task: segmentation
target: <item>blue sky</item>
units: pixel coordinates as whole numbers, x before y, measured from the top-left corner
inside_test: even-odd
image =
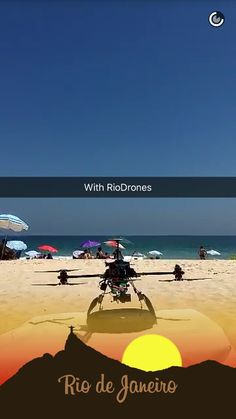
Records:
[[[0,128],[1,154],[0,176],[182,176],[235,176],[236,132],[235,118],[236,110],[236,3],[232,1],[125,1],[75,1],[0,2]],[[111,234],[117,225],[116,217],[127,234],[170,234],[169,230],[175,234],[214,233],[236,234],[235,200],[163,200],[159,199],[119,200],[18,200],[0,199],[0,212],[12,212],[28,220],[32,234],[42,231],[41,223],[45,232],[53,233],[58,232],[59,219],[65,219],[70,213],[70,220],[60,232],[83,234],[89,232]],[[227,19],[221,28],[210,27],[207,15],[215,10],[221,10]],[[53,224],[50,219],[56,211],[57,215]],[[81,212],[85,218],[81,224]]]

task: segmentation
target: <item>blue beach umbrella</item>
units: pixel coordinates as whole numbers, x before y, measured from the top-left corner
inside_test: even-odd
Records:
[[[135,251],[132,256],[137,257],[144,257],[144,254],[139,252],[137,252]]]
[[[36,257],[36,256],[40,255],[40,253],[34,250],[29,251],[25,252],[26,255],[32,258]]]
[[[26,250],[27,249],[27,245],[24,242],[20,241],[8,241],[6,245],[8,248],[18,251]]]
[[[162,253],[161,252],[156,250],[155,250],[151,250],[153,251],[149,251],[148,253],[153,256],[160,256],[164,254]]]
[[[220,256],[221,254],[221,253],[212,249],[212,250],[207,251],[207,255],[208,254],[212,256]]]

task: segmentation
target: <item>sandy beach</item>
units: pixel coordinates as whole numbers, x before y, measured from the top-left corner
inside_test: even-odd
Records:
[[[77,286],[42,286],[48,284],[58,284],[57,273],[41,272],[50,270],[67,269],[78,269],[78,274],[84,275],[94,273],[104,273],[104,261],[100,260],[30,260],[0,261],[0,313],[1,317],[0,330],[0,383],[9,377],[28,361],[47,352],[54,354],[62,349],[69,332],[69,326],[73,325],[78,336],[88,345],[112,358],[120,360],[124,350],[131,340],[143,333],[160,334],[169,338],[176,343],[181,352],[184,365],[190,365],[209,359],[214,359],[227,365],[236,366],[236,331],[235,327],[236,307],[236,262],[224,260],[139,260],[131,263],[136,272],[161,271],[173,271],[175,264],[179,263],[185,272],[184,281],[174,281],[172,275],[164,276],[144,276],[134,284],[146,294],[153,304],[158,322],[140,332],[115,334],[113,329],[107,333],[92,333],[87,326],[87,310],[92,300],[101,293],[98,285],[99,278],[70,279],[70,282],[83,282]],[[134,309],[137,324],[141,321],[142,312],[137,297],[133,294],[131,303],[122,304],[111,301],[111,296],[107,295],[104,300],[104,311],[114,309]],[[38,287],[32,284],[43,284]]]
[[[56,270],[60,268],[77,269],[79,274],[100,273],[104,272],[104,261],[96,260],[18,260],[14,261],[0,261],[0,311],[1,319],[0,334],[6,332],[19,326],[33,317],[53,313],[61,313],[82,311],[86,312],[92,299],[96,297],[100,291],[98,287],[99,278],[71,280],[85,282],[84,285],[69,287],[32,286],[32,284],[38,284],[57,283],[57,273],[41,273],[36,271]],[[133,266],[137,272],[156,271],[172,271],[175,263],[179,263],[185,271],[184,282],[171,281],[173,276],[147,276],[136,282],[136,286],[142,290],[151,300],[156,311],[174,309],[194,309],[206,315],[221,326],[232,344],[236,348],[236,331],[235,327],[236,307],[236,262],[224,260],[195,260],[144,260],[135,262]],[[105,308],[116,308],[117,304],[109,302],[111,299],[107,296],[104,304]],[[138,308],[138,302],[134,296],[130,305]]]

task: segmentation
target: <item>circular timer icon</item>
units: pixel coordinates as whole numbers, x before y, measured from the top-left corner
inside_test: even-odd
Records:
[[[225,18],[222,12],[218,11],[215,11],[211,13],[208,18],[210,25],[215,27],[219,27],[223,25],[225,21]]]

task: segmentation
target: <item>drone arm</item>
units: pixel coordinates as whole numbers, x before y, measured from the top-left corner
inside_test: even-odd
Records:
[[[94,278],[98,277],[99,279],[100,275],[101,274],[85,274],[83,275],[68,275],[67,279],[68,278]]]
[[[173,270],[172,272],[146,272],[138,273],[138,276],[146,276],[150,275],[154,276],[163,275],[172,275],[174,274]]]

